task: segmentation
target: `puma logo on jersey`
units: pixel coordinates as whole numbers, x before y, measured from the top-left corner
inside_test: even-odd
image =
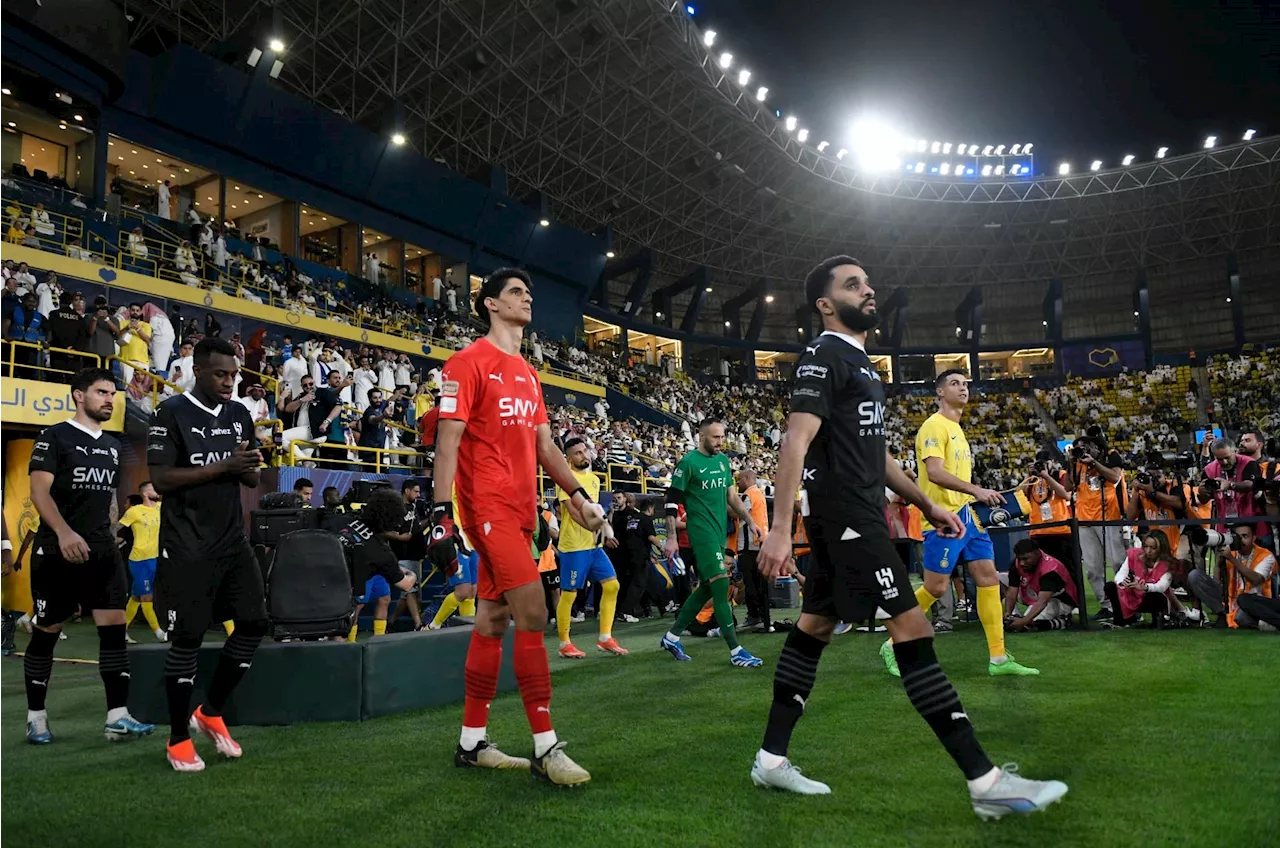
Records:
[[[501,384],[503,384],[503,376],[500,374],[489,373],[488,378],[491,380],[495,380]]]
[[[78,445],[74,446],[75,450],[80,452],[87,456],[89,455],[89,451],[87,447]]]
[[[818,348],[815,344],[815,346],[808,346],[805,348],[805,352],[811,354],[815,354],[818,352]]]
[[[198,428],[193,426],[190,429],[193,434],[199,435],[202,439],[207,438],[206,433],[206,428]]]

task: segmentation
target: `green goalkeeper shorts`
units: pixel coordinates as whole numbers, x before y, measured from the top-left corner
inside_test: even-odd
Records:
[[[701,581],[707,581],[715,577],[726,575],[723,544],[719,542],[706,542],[690,535],[690,547],[693,553],[693,570]]]

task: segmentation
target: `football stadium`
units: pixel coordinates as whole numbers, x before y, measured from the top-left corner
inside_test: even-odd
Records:
[[[965,11],[930,4],[610,0],[16,0],[3,7],[2,332],[3,581],[0,686],[3,830],[15,844],[109,846],[783,846],[1280,845],[1276,824],[1280,642],[1280,134],[1280,30],[1262,7],[1194,1],[1167,13],[986,0]]]

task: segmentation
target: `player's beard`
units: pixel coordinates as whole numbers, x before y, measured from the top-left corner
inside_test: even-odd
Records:
[[[855,332],[865,332],[874,329],[879,323],[879,314],[875,312],[867,313],[861,307],[843,303],[839,303],[836,307],[836,315],[844,325]]]
[[[113,414],[113,407],[110,408],[105,404],[95,409],[86,408],[86,414],[92,419],[100,423],[109,421]]]

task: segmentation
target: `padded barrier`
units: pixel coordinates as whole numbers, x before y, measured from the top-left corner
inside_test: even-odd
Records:
[[[465,626],[432,631],[391,634],[356,643],[314,642],[262,643],[248,672],[227,703],[224,714],[230,725],[287,725],[307,722],[352,721],[462,702],[464,695],[463,671],[473,627]],[[162,673],[168,644],[130,646],[131,680],[129,710],[139,720],[167,726],[168,714]],[[221,643],[202,646],[192,708],[201,703],[218,661]],[[511,629],[505,638],[498,692],[509,692],[517,689],[511,660],[513,637]]]

